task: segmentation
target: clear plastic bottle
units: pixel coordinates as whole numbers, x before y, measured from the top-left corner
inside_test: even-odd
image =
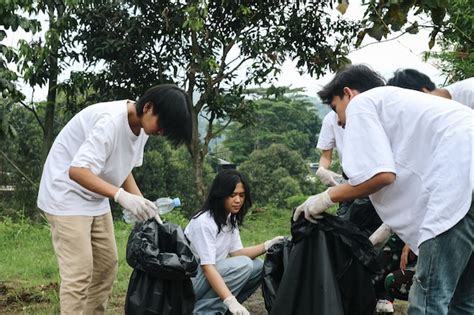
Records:
[[[157,200],[153,201],[157,208],[157,212],[159,215],[163,215],[170,212],[172,210],[176,207],[182,206],[179,198],[174,198],[164,197],[162,198],[158,198]],[[123,217],[126,223],[133,224],[137,222],[137,221],[136,217],[131,214],[131,213],[127,211],[123,211]]]

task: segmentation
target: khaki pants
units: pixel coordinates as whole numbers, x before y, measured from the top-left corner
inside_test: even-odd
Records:
[[[60,304],[61,314],[104,314],[118,268],[118,258],[111,212],[104,215],[95,217],[87,216],[58,216],[45,213],[50,224],[54,249],[57,257],[61,279],[60,292]]]

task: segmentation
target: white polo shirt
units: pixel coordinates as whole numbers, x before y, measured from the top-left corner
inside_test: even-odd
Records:
[[[224,226],[218,234],[218,227],[209,211],[207,211],[196,218],[191,219],[184,232],[186,236],[190,241],[192,250],[195,255],[200,258],[200,265],[213,265],[217,262],[228,257],[229,253],[237,251],[243,248],[238,227],[237,228],[232,229],[230,223]]]
[[[460,81],[456,82],[448,86],[444,87],[445,89],[449,91],[452,100],[456,101],[469,107],[474,110],[474,77],[470,78]]]
[[[472,110],[451,100],[415,91],[393,87],[378,87],[355,96],[346,109],[346,124],[344,134],[343,167],[351,185],[357,185],[368,180],[379,172],[392,172],[396,174],[396,182],[369,196],[382,221],[387,224],[417,253],[420,244],[448,230],[463,218],[469,210],[474,179],[473,149],[474,141],[474,115]]]
[[[60,132],[52,146],[44,166],[37,201],[38,207],[45,212],[55,215],[80,215],[95,216],[102,215],[111,210],[108,198],[88,190],[69,178],[69,168],[73,166],[87,168],[107,182],[117,186],[121,186],[134,167],[142,165],[144,147],[148,138],[142,128],[138,136],[133,133],[128,122],[127,100],[118,101],[95,104],[87,107],[73,117]]]
[[[334,111],[330,111],[323,119],[323,120],[317,143],[317,148],[323,150],[328,150],[336,148],[338,152],[339,158],[342,161],[343,139],[343,135],[344,129],[338,125],[338,117]]]

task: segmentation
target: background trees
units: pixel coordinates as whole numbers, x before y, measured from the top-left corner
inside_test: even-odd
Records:
[[[24,195],[34,201],[43,159],[54,137],[62,126],[78,111],[89,104],[107,99],[136,98],[152,85],[171,81],[186,89],[193,102],[193,142],[188,148],[175,151],[165,144],[152,142],[146,150],[151,163],[144,165],[148,172],[137,171],[137,175],[153,194],[173,194],[178,189],[170,183],[155,184],[146,178],[150,171],[167,178],[174,173],[187,180],[180,187],[193,201],[202,199],[210,169],[206,160],[211,142],[218,138],[227,140],[217,146],[218,151],[231,161],[243,164],[249,161],[253,151],[266,152],[272,144],[278,143],[295,152],[304,160],[317,159],[311,147],[319,126],[307,109],[311,107],[300,98],[289,97],[288,90],[276,88],[248,93],[249,87],[268,86],[284,60],[295,59],[301,71],[317,76],[336,69],[349,62],[346,56],[352,46],[359,46],[367,36],[382,40],[393,36],[394,32],[416,33],[422,27],[432,29],[430,45],[438,41],[444,49],[443,53],[435,55],[453,80],[472,75],[472,9],[468,0],[418,1],[396,1],[366,0],[366,13],[361,21],[347,21],[334,14],[334,5],[342,12],[347,5],[346,0],[316,1],[295,1],[283,6],[273,1],[207,1],[199,0],[177,1],[83,1],[69,0],[10,0],[3,3],[0,12],[0,39],[4,40],[20,28],[35,35],[32,41],[20,41],[16,48],[0,44],[0,110],[1,182],[12,182],[18,186],[31,187]],[[25,99],[17,87],[20,79],[31,87],[48,86],[48,98],[40,103]],[[66,74],[66,67],[76,63],[73,73]],[[299,193],[294,184],[287,190]],[[301,182],[290,171],[290,175],[301,186]],[[423,15],[427,19],[422,23],[419,17]],[[166,157],[159,157],[161,151]]]

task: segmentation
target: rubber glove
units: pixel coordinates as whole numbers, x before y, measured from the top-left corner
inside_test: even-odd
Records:
[[[284,237],[285,236],[277,236],[272,239],[264,242],[264,247],[265,251],[269,251],[267,250],[273,246],[273,245],[283,241]]]
[[[223,300],[224,303],[228,308],[231,313],[237,315],[250,315],[250,314],[246,308],[239,303],[235,297],[235,296],[232,295]]]
[[[114,196],[114,201],[119,203],[123,208],[127,210],[135,217],[140,221],[144,221],[150,218],[155,216],[157,209],[153,202],[143,197],[126,192],[123,188],[119,188],[119,189]]]
[[[335,204],[331,199],[328,193],[329,189],[322,193],[309,197],[304,203],[297,207],[294,213],[293,217],[293,221],[296,221],[302,212],[304,212],[305,219],[311,222],[315,223],[317,219],[322,218],[321,214],[330,207]]]
[[[326,185],[332,187],[338,185],[338,184],[343,182],[343,176],[327,169],[321,166],[316,172],[316,176],[318,176],[321,182]]]
[[[384,223],[369,237],[369,239],[376,249],[381,249],[385,244],[393,233],[390,227]]]

